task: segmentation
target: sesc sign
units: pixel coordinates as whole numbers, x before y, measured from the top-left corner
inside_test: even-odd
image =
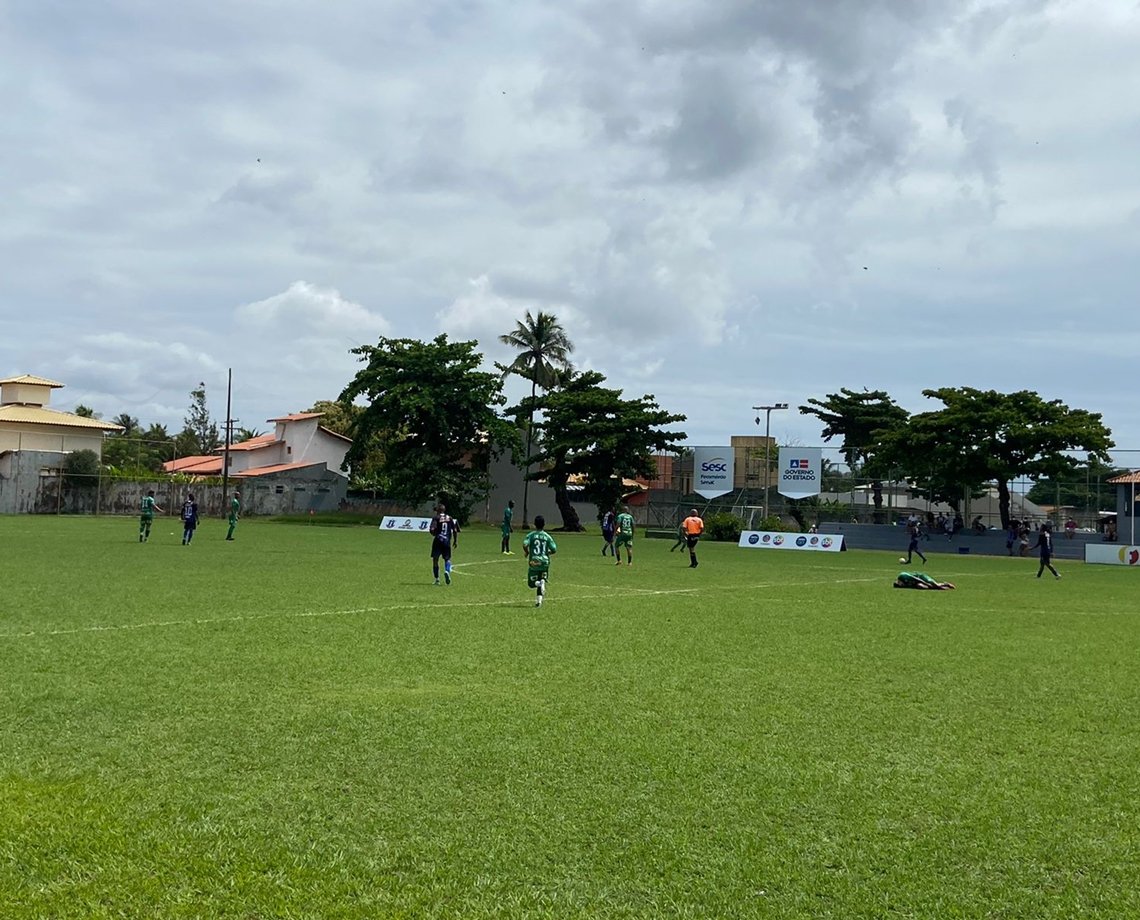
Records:
[[[732,491],[734,480],[734,455],[731,447],[699,447],[694,449],[693,491],[706,498],[713,498]]]

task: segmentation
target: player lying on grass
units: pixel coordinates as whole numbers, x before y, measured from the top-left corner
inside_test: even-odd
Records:
[[[898,574],[892,587],[925,590],[947,590],[956,589],[954,584],[947,582],[939,582],[924,573],[903,571]]]

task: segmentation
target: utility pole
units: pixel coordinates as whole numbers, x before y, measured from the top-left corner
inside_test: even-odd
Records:
[[[223,457],[223,492],[221,500],[221,514],[226,515],[226,501],[228,494],[228,475],[230,463],[230,448],[232,440],[233,425],[232,412],[232,367],[228,370],[227,385],[227,402],[225,426],[225,435]]]
[[[785,410],[789,407],[787,403],[777,403],[770,405],[753,406],[754,411],[765,411],[765,461],[764,484],[763,518],[767,519],[768,515],[770,468],[770,415],[773,410]],[[758,426],[761,420],[758,415],[755,420]]]

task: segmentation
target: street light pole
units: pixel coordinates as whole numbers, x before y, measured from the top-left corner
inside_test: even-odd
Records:
[[[777,403],[771,405],[753,406],[754,411],[765,411],[765,463],[764,486],[763,519],[767,519],[768,514],[770,468],[770,415],[773,410],[785,410],[789,407],[787,403]],[[761,420],[758,415],[755,420],[758,426]]]

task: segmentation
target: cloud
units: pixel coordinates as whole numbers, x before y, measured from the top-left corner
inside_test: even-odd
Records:
[[[1019,328],[1064,328],[1012,362],[1063,368],[1074,402],[1105,399],[1104,349],[1127,352],[1128,335],[1102,339],[1061,326],[1075,309],[1083,316],[1126,316],[1137,286],[1139,176],[1132,161],[1140,133],[1123,98],[1139,77],[1140,18],[1132,1],[840,0],[801,4],[772,0],[575,0],[530,4],[398,0],[375,8],[350,0],[327,9],[285,2],[269,18],[257,5],[152,7],[117,1],[74,10],[65,31],[48,5],[14,4],[0,33],[8,130],[0,139],[0,269],[7,315],[0,322],[0,365],[62,379],[76,391],[156,412],[179,427],[189,389],[204,379],[214,395],[233,366],[239,413],[254,422],[337,395],[357,368],[348,349],[382,335],[475,337],[489,360],[509,358],[496,339],[529,309],[555,311],[577,344],[576,363],[605,371],[615,386],[653,391],[706,444],[751,422],[746,406],[760,400],[796,401],[853,384],[916,393],[929,382],[995,385],[1008,379]]]
[[[262,330],[285,327],[293,337],[314,336],[350,339],[374,339],[389,332],[390,324],[383,316],[372,312],[357,303],[347,300],[335,289],[319,287],[308,282],[299,280],[292,283],[287,290],[259,301],[245,304],[236,309],[238,321],[247,326]]]

